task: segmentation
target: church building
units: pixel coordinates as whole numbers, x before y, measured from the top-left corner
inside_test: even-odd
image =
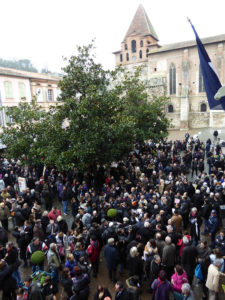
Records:
[[[149,82],[149,90],[150,96],[166,96],[170,99],[168,105],[164,108],[168,118],[171,119],[173,129],[187,130],[193,128],[216,127],[225,127],[225,112],[220,110],[210,110],[208,104],[203,81],[196,42],[195,40],[188,41],[164,45],[160,45],[158,36],[148,17],[143,6],[140,5],[121,44],[121,50],[114,52],[116,62],[116,66],[122,65],[130,70],[139,65],[143,65],[143,77]],[[221,84],[225,83],[225,34],[201,39],[215,67],[221,82]]]

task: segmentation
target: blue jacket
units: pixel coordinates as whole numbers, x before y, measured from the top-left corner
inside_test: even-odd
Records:
[[[218,220],[217,216],[210,216],[209,221],[208,219],[208,224],[209,232],[211,233],[215,233],[217,229],[218,225]]]
[[[109,270],[113,270],[111,269],[115,268],[119,261],[119,254],[117,249],[113,246],[111,246],[107,244],[105,247],[104,251],[104,255],[106,260],[107,267]]]

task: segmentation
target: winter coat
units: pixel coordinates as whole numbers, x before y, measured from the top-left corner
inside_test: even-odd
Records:
[[[43,300],[43,298],[40,287],[36,284],[38,283],[32,282],[31,286],[29,287],[28,292],[27,300]]]
[[[191,245],[186,245],[188,246],[185,246],[182,252],[181,260],[181,264],[182,264],[188,276],[193,276],[196,264],[196,261],[197,251],[195,247]]]
[[[176,248],[174,244],[169,244],[171,245],[167,245],[163,248],[162,263],[162,264],[168,267],[173,267],[175,264],[175,260]]]
[[[225,256],[225,236],[222,238],[219,234],[216,238],[216,246],[219,248],[221,255]]]
[[[59,254],[57,250],[55,251],[52,250],[50,248],[47,254],[47,257],[48,265],[53,267],[55,269],[59,269],[61,264],[61,260]]]
[[[173,290],[178,292],[181,293],[182,284],[185,283],[189,282],[188,281],[186,272],[184,270],[183,274],[179,275],[176,273],[173,274],[171,278],[173,281],[172,286]]]
[[[208,226],[210,234],[211,233],[215,233],[217,230],[218,224],[218,220],[217,216],[210,216],[208,222]]]
[[[76,275],[76,276],[72,278],[73,284],[73,288],[76,294],[78,294],[80,298],[78,298],[84,300],[88,299],[89,291],[89,286],[90,280],[88,274],[83,274],[79,275]]]
[[[130,296],[127,290],[124,288],[121,293],[119,292],[117,292],[115,296],[115,300],[130,300]]]
[[[64,232],[62,233],[67,234],[68,228],[67,222],[64,220],[62,220],[58,222],[58,226],[59,230],[57,231],[62,232]]]
[[[106,264],[108,269],[111,270],[115,268],[119,261],[119,254],[117,249],[113,246],[111,246],[107,244],[105,247],[104,251],[104,255],[106,260]]]
[[[8,242],[8,234],[6,230],[2,227],[0,227],[0,242],[4,244]]]
[[[129,255],[127,259],[127,266],[129,274],[129,276],[133,276],[135,275],[141,278],[143,271],[143,263],[142,259],[138,256],[132,257]]]
[[[24,217],[20,209],[17,209],[15,212],[14,216],[16,224],[16,226],[21,227],[24,225],[25,218]]]
[[[208,269],[208,274],[206,283],[206,287],[210,290],[216,292],[220,291],[219,290],[219,279],[220,273],[217,267],[212,264],[211,264]]]
[[[168,280],[162,281],[158,280],[160,279],[155,279],[151,286],[153,291],[155,291],[154,298],[154,300],[169,300],[169,296],[170,292],[172,289],[172,287],[169,281]]]
[[[10,211],[8,207],[7,206],[6,204],[4,208],[0,208],[0,221],[8,219],[10,215]]]
[[[71,277],[75,276],[74,275],[74,271],[73,270],[76,265],[77,267],[77,262],[74,260],[76,259],[72,260],[74,261],[66,260],[65,267],[68,268],[69,268]]]
[[[90,260],[92,263],[98,261],[100,253],[100,246],[98,241],[92,241],[90,245],[87,249],[87,252],[89,256]]]

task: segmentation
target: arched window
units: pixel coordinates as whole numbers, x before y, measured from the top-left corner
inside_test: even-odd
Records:
[[[205,89],[203,79],[202,73],[200,65],[199,66],[199,92],[205,92]]]
[[[143,40],[141,40],[140,43],[140,47],[143,47]]]
[[[147,47],[146,52],[146,57],[148,57],[149,49]]]
[[[126,50],[128,50],[128,47],[126,43],[124,46],[125,51]]]
[[[174,111],[173,105],[171,104],[169,105],[168,106],[168,113],[173,113]]]
[[[129,61],[129,53],[126,53],[126,60]]]
[[[5,81],[4,84],[6,98],[12,99],[13,97],[13,93],[12,82],[8,81]]]
[[[123,60],[123,56],[124,55],[120,54],[120,62],[124,61]]]
[[[139,58],[142,59],[142,50],[140,50],[139,53]]]
[[[200,107],[200,111],[202,112],[206,112],[207,110],[207,105],[204,103],[202,103]]]
[[[169,76],[170,88],[170,94],[176,94],[176,69],[174,64],[171,64],[169,72]]]
[[[132,39],[131,44],[132,53],[135,53],[136,51],[136,42],[137,41],[133,40]]]

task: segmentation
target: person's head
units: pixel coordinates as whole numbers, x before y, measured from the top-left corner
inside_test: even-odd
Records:
[[[213,265],[219,269],[220,269],[221,265],[221,259],[216,259],[213,263]]]
[[[161,263],[161,259],[159,255],[157,253],[156,256],[155,254],[153,258],[155,263],[160,264]]]
[[[6,248],[8,252],[9,251],[13,248],[14,244],[14,243],[10,241],[6,244]]]
[[[118,292],[123,290],[124,288],[124,286],[122,282],[121,281],[117,281],[115,285],[115,291]]]
[[[182,240],[184,244],[184,245],[188,245],[190,241],[187,236],[183,236]]]
[[[81,270],[80,266],[75,266],[73,270],[74,271],[74,275],[77,275],[78,276],[82,274],[82,268]]]
[[[25,287],[29,288],[32,282],[32,277],[30,276],[28,276],[24,279]]]
[[[55,251],[57,247],[55,243],[51,243],[50,245],[50,249],[53,251]]]
[[[41,240],[37,237],[34,237],[33,240],[33,244],[35,245],[39,245],[40,241]]]
[[[166,244],[169,245],[170,245],[172,241],[170,236],[167,236],[165,239]]]
[[[69,253],[67,256],[67,260],[71,262],[74,261],[74,257],[72,253]]]
[[[109,238],[108,240],[108,244],[109,246],[113,246],[115,242],[114,238]]]
[[[162,269],[159,273],[159,278],[161,281],[165,281],[166,279],[166,272],[163,270]]]
[[[175,271],[178,275],[182,275],[183,273],[183,267],[181,265],[177,264],[175,267]]]
[[[203,249],[207,247],[207,241],[206,240],[202,240],[200,244],[200,247]]]
[[[182,292],[185,296],[190,294],[191,290],[191,288],[190,284],[186,283],[185,282],[182,286]]]
[[[219,234],[221,238],[224,238],[225,234],[225,233],[222,229],[222,232],[221,230]]]
[[[133,258],[137,256],[138,255],[138,251],[137,247],[132,247],[130,250],[130,256]]]
[[[63,218],[60,214],[57,218],[57,222],[59,222],[63,220]]]
[[[62,271],[62,278],[68,278],[70,276],[70,272],[69,268],[64,267]]]
[[[18,298],[19,297],[23,297],[25,290],[22,288],[18,288],[17,293]]]

